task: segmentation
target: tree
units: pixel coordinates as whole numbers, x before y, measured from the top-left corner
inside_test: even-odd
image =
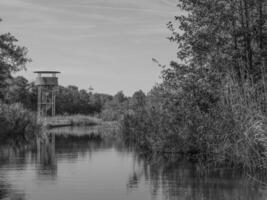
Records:
[[[141,90],[135,92],[130,100],[130,108],[131,108],[135,111],[139,111],[145,108],[146,102],[146,97],[145,93]]]
[[[16,72],[26,68],[25,66],[27,62],[31,61],[30,60],[27,56],[27,49],[16,44],[18,41],[12,34],[8,33],[4,34],[1,34],[0,37],[0,100],[2,99],[3,100],[6,88],[8,85],[11,78],[12,80],[12,72]]]
[[[11,82],[7,88],[7,90],[5,94],[5,101],[11,104],[11,103],[15,103],[19,102],[23,104],[24,105],[29,105],[30,103],[30,98],[29,85],[28,80],[21,76],[19,76],[12,79]]]
[[[167,25],[172,32],[171,41],[177,42],[178,46],[178,59],[188,62],[194,63],[196,67],[208,67],[221,73],[222,78],[226,74],[230,75],[238,80],[242,85],[245,80],[249,80],[255,83],[261,78],[260,74],[265,73],[265,66],[263,58],[263,54],[267,49],[267,33],[265,24],[267,19],[266,16],[266,3],[262,0],[236,0],[232,1],[226,0],[180,0],[178,7],[187,13],[183,15],[176,16],[174,22],[171,22]],[[176,29],[178,25],[179,30]]]
[[[127,99],[124,94],[123,91],[120,91],[116,93],[113,100],[114,100],[114,102],[119,104],[122,103]]]

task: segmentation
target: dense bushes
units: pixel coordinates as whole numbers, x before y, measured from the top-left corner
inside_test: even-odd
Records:
[[[196,153],[201,160],[211,160],[215,163],[226,164],[236,164],[251,168],[264,167],[265,157],[267,150],[267,133],[266,118],[260,110],[250,101],[244,104],[245,100],[240,96],[239,90],[229,96],[223,93],[220,101],[216,102],[215,106],[210,105],[208,111],[201,110],[201,106],[192,102],[196,99],[186,99],[187,102],[181,103],[184,99],[185,95],[180,96],[179,100],[175,98],[176,94],[172,96],[164,88],[156,98],[151,92],[147,97],[147,102],[143,109],[126,114],[123,121],[124,133],[124,137],[126,141],[133,143],[146,150],[157,152],[180,153],[191,155]],[[152,99],[161,99],[160,104],[153,102]],[[255,97],[252,93],[250,98]]]
[[[35,114],[27,110],[20,104],[13,104],[9,105],[1,103],[0,104],[0,140],[1,142],[5,142],[11,140],[15,142],[32,142],[33,140],[36,136],[36,131],[38,128],[36,121]]]

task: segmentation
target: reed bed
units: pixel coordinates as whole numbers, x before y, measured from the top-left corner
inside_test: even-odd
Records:
[[[109,138],[109,139],[117,137],[120,132],[120,124],[117,122],[104,122],[99,125],[91,126],[82,126],[64,127],[60,127],[47,130],[47,133],[50,134],[54,134],[57,136],[76,137],[85,137],[94,138],[105,139]]]
[[[100,119],[95,117],[83,115],[73,115],[69,116],[62,116],[48,117],[41,119],[41,124],[42,122],[43,126],[49,128],[67,126],[91,126],[98,125],[102,124],[103,121]]]
[[[228,112],[230,113],[231,117],[234,122],[235,126],[231,133],[228,133],[228,138],[233,138],[229,146],[229,140],[225,146],[228,146],[223,151],[224,154],[234,162],[241,163],[247,168],[254,169],[267,169],[267,117],[266,113],[267,109],[267,92],[263,84],[265,81],[255,84],[249,80],[243,83],[241,88],[237,85],[237,81],[232,79],[228,79],[228,84],[225,88],[224,95],[223,107],[228,108]]]
[[[186,154],[190,158],[196,157],[198,162],[205,163],[205,166],[211,164],[212,167],[227,165],[232,167],[237,166],[252,171],[262,169],[267,170],[267,93],[261,83],[256,84],[248,81],[239,85],[238,81],[229,78],[222,86],[219,92],[220,98],[218,102],[210,107],[209,112],[201,112],[196,105],[195,110],[188,106],[171,105],[169,111],[168,108],[164,110],[146,107],[140,112],[136,112],[131,115],[126,115],[123,120],[124,136],[126,140],[136,144],[141,147],[154,152],[166,152],[178,154]],[[187,101],[195,102],[195,99],[187,99]]]

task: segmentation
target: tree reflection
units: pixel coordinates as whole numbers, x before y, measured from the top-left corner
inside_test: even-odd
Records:
[[[0,187],[0,200],[4,199],[13,200],[26,200],[26,194],[21,191],[17,190],[5,180],[3,176],[1,174]]]
[[[210,170],[209,173],[202,173],[203,166],[192,163],[181,156],[167,154],[163,155],[145,153],[141,153],[132,147],[119,140],[105,140],[86,135],[75,136],[60,134],[58,135],[52,134],[47,141],[39,141],[36,150],[20,149],[9,147],[0,148],[0,199],[26,199],[26,195],[8,183],[17,184],[7,180],[6,168],[15,168],[19,170],[27,168],[27,164],[32,163],[36,166],[33,173],[37,173],[39,179],[57,181],[58,165],[62,160],[70,162],[76,162],[85,157],[86,159],[96,151],[115,148],[120,157],[133,158],[129,163],[133,164],[132,172],[128,178],[127,187],[127,191],[135,191],[148,184],[152,198],[158,199],[171,200],[177,199],[186,200],[214,200],[264,200],[267,194],[260,184],[254,181],[240,171],[231,169],[219,168]]]
[[[37,171],[39,176],[43,178],[50,179],[55,179],[57,175],[57,164],[55,150],[55,136],[53,135],[49,135],[47,141],[43,141],[39,140],[37,142],[37,154],[36,158],[37,162]]]
[[[5,168],[8,168],[14,166],[18,167],[16,168],[24,169],[26,165],[26,153],[29,149],[25,147],[19,146],[21,147],[16,147],[13,145],[3,145],[3,143],[0,147],[0,200],[2,199],[15,200],[25,200],[26,196],[24,192],[22,191],[17,190],[13,185],[11,185],[5,177],[5,171],[1,169]]]
[[[141,179],[143,179],[151,185],[151,192],[152,196],[157,196],[157,193],[161,192],[165,200],[174,200],[178,199],[185,200],[197,200],[201,199],[208,200],[240,200],[238,199],[247,200],[265,200],[267,193],[262,190],[260,184],[252,180],[247,176],[241,173],[240,171],[231,169],[215,169],[209,173],[204,175],[198,172],[199,166],[180,157],[175,156],[157,155],[135,154],[135,168],[133,173],[129,178],[127,185],[128,190],[138,187]]]

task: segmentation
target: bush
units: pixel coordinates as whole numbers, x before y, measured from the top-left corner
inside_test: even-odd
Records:
[[[25,109],[22,105],[17,103],[15,104],[8,105],[6,104],[0,103],[0,138],[1,142],[4,142],[8,140],[13,140],[17,142],[21,141],[22,142],[28,142],[32,141],[35,137],[36,130],[38,129],[38,125],[36,123],[36,119],[35,114]]]

